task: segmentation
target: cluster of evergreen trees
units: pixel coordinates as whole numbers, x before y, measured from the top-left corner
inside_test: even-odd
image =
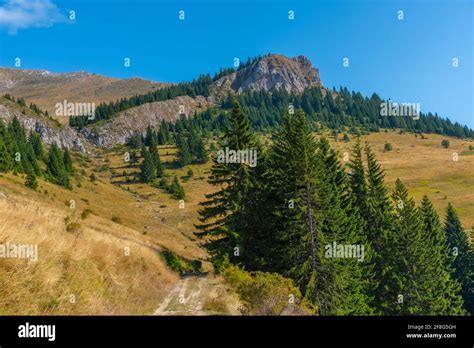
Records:
[[[149,126],[144,138],[141,134],[136,134],[129,139],[128,145],[134,148],[141,147],[141,153],[142,161],[139,167],[140,171],[139,176],[141,181],[145,183],[154,183],[155,179],[161,178],[158,186],[165,190],[177,199],[185,199],[185,193],[184,189],[180,184],[177,176],[174,176],[173,180],[169,185],[168,183],[158,150],[158,144],[167,144],[170,140],[171,135],[170,134],[169,129],[171,125],[165,122],[161,124],[158,132],[156,132]],[[135,151],[132,149],[130,156],[130,165],[133,165],[139,161]]]
[[[420,117],[417,121],[410,117],[380,116],[380,106],[384,101],[375,92],[369,99],[358,92],[351,92],[346,88],[341,87],[339,91],[334,90],[326,93],[319,87],[307,88],[302,94],[290,94],[284,90],[271,92],[259,91],[250,91],[236,96],[239,102],[256,130],[268,130],[280,123],[282,114],[288,109],[288,105],[293,105],[294,109],[302,108],[309,120],[320,123],[332,129],[341,130],[345,127],[354,128],[359,127],[368,131],[377,131],[381,128],[393,129],[397,128],[420,133],[433,133],[463,138],[467,137],[474,138],[474,131],[456,122],[454,124],[448,119],[443,119],[437,115],[420,113]],[[233,96],[230,92],[222,105],[224,109],[232,107]]]
[[[200,163],[205,163],[208,159],[208,155],[202,135],[196,127],[192,126],[190,122],[187,122],[186,118],[183,116],[178,121],[175,126],[175,140],[178,151],[177,157],[179,165],[184,166],[194,161]]]
[[[15,101],[15,97],[9,94],[7,94],[3,95],[3,99],[4,98],[11,101],[15,102],[19,105],[23,107],[26,107],[26,103],[24,99],[25,98],[17,98]],[[42,115],[49,117],[49,115],[47,111],[42,111],[36,104],[32,103],[30,103],[29,106],[29,108],[37,114]]]
[[[448,206],[444,227],[427,196],[418,208],[410,197],[404,185],[398,180],[391,194],[384,183],[384,174],[370,147],[356,143],[347,173],[325,138],[314,139],[310,124],[301,109],[292,115],[285,113],[269,147],[261,145],[252,130],[251,124],[238,102],[234,102],[229,125],[223,135],[220,146],[236,150],[256,149],[258,153],[258,164],[255,168],[244,164],[214,162],[209,180],[219,190],[208,195],[202,206],[197,235],[207,236],[207,245],[217,265],[228,262],[239,264],[247,269],[277,272],[293,279],[307,299],[315,306],[316,313],[323,315],[451,315],[473,313],[473,252],[460,222],[452,206]],[[364,247],[364,262],[352,257],[327,257],[326,246],[334,244]]]
[[[37,132],[31,131],[28,135],[23,126],[15,116],[7,127],[0,118],[0,172],[5,172],[12,171],[15,173],[22,173],[27,174],[25,185],[34,189],[37,188],[36,176],[43,176],[50,181],[67,188],[71,188],[70,177],[73,172],[72,160],[67,148],[63,153],[55,143],[51,146],[47,154],[44,153],[44,148],[40,136]],[[46,170],[42,171],[39,161],[45,162]]]
[[[160,181],[159,186],[160,187],[177,199],[181,199],[180,200],[185,198],[185,192],[183,187],[179,182],[178,177],[175,175],[171,184],[168,184],[168,183],[165,177],[162,177]]]

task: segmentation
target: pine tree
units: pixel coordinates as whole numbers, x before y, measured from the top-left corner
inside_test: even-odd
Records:
[[[131,167],[137,163],[138,161],[138,157],[136,151],[132,149],[130,152],[130,159],[129,166]]]
[[[207,151],[205,147],[204,140],[203,142],[202,138],[199,138],[197,141],[196,148],[195,157],[196,155],[196,160],[201,163],[205,163],[209,160]]]
[[[150,146],[150,150],[149,150],[155,171],[157,177],[161,177],[163,174],[163,170],[158,150],[158,146],[156,137],[152,137]]]
[[[37,182],[35,174],[29,173],[26,178],[25,182],[25,186],[31,188],[31,189],[36,190],[38,186],[38,182]]]
[[[40,160],[44,157],[44,152],[43,145],[41,140],[41,136],[36,132],[31,131],[29,137],[29,142],[33,148],[36,158]]]
[[[373,282],[374,288],[371,294],[373,299],[372,306],[380,313],[386,313],[391,310],[394,302],[393,295],[393,289],[389,289],[393,284],[393,270],[387,262],[390,258],[390,248],[393,244],[392,237],[394,233],[393,226],[393,211],[392,206],[384,180],[384,173],[380,166],[377,162],[371,148],[366,144],[364,151],[366,156],[367,164],[367,195],[364,202],[363,196],[359,196],[356,200],[357,204],[361,203],[361,215],[364,220],[365,225],[364,229],[367,241],[369,242],[373,253],[373,269],[375,273],[375,277]],[[357,195],[364,194],[363,184],[353,191]]]
[[[474,268],[473,255],[470,249],[468,239],[460,220],[456,212],[451,204],[448,204],[445,221],[445,230],[448,248],[452,258],[453,276],[461,285],[461,294],[464,300],[464,308],[472,315],[474,315]]]
[[[143,161],[141,165],[140,166],[140,175],[142,182],[149,183],[153,181],[156,177],[156,169],[152,158],[150,153],[144,145],[142,148],[142,153]]]
[[[180,184],[178,180],[178,178],[175,174],[173,181],[171,185],[170,190],[174,196],[178,199],[183,199],[185,198],[185,194],[184,189]]]
[[[207,245],[217,264],[228,258],[232,262],[239,262],[241,257],[245,252],[241,243],[245,233],[243,226],[246,209],[249,203],[249,195],[252,185],[252,174],[255,170],[246,164],[238,163],[227,163],[215,157],[208,182],[219,189],[215,192],[206,195],[207,201],[199,204],[203,207],[200,211],[200,224],[196,226],[198,236],[211,236],[215,237],[208,241]],[[241,150],[250,150],[256,148],[256,142],[248,119],[243,112],[239,103],[235,101],[228,126],[221,139],[221,149],[229,148],[236,151]]]
[[[27,143],[26,145],[25,143],[26,151],[25,149],[26,155],[25,168],[26,168],[25,172],[27,173],[34,172],[35,175],[39,175],[41,174],[41,170],[37,161],[36,155],[34,151],[33,147],[31,143]]]
[[[179,165],[183,167],[190,163],[191,163],[192,157],[191,150],[189,144],[188,136],[186,135],[184,131],[177,133],[176,144],[178,148],[178,155],[177,153],[178,161]]]
[[[370,303],[372,299],[369,294],[373,279],[373,272],[371,264],[372,251],[363,232],[364,223],[360,215],[350,188],[349,180],[337,157],[337,153],[330,148],[330,144],[326,138],[321,138],[318,144],[319,151],[318,158],[321,164],[320,169],[321,184],[318,189],[319,195],[322,199],[320,204],[323,209],[324,220],[322,224],[322,232],[325,236],[329,236],[330,240],[339,244],[364,246],[364,258],[362,262],[354,258],[344,259],[335,259],[341,268],[338,275],[345,294],[344,301],[341,305],[338,314],[361,315],[369,315],[374,313]]]
[[[69,180],[69,175],[67,171],[64,166],[63,155],[61,151],[58,146],[54,142],[51,146],[49,150],[46,162],[47,167],[46,176],[49,180],[57,184],[65,187],[69,189],[72,187]]]
[[[151,146],[152,140],[155,136],[153,130],[150,125],[147,128],[146,132],[145,141],[145,145],[147,146]]]
[[[428,273],[433,275],[426,280],[430,283],[430,292],[424,296],[429,296],[429,302],[423,313],[425,315],[457,315],[464,314],[463,307],[463,301],[460,295],[460,284],[450,276],[453,271],[446,242],[446,237],[438,215],[431,202],[425,194],[422,200],[420,210],[422,216],[423,228],[423,240],[426,248],[429,252]]]
[[[72,162],[69,152],[70,151],[66,148],[64,151],[63,155],[63,159],[64,167],[68,174],[72,174],[73,173],[73,169]]]
[[[0,172],[7,172],[12,169],[13,165],[12,156],[7,145],[4,140],[0,133]]]
[[[337,186],[346,180],[339,163],[330,150],[326,140],[322,140],[319,144],[314,140],[302,109],[298,110],[294,116],[285,115],[280,128],[275,135],[269,156],[269,167],[267,176],[274,199],[279,200],[274,206],[275,232],[278,243],[276,249],[281,261],[278,267],[280,271],[294,279],[307,299],[315,305],[319,314],[325,315],[350,314],[370,314],[371,311],[367,304],[367,300],[358,285],[360,284],[360,270],[353,261],[334,258],[326,253],[326,247],[334,242],[341,244],[351,243],[356,240],[358,226],[351,223],[345,204],[342,200],[344,188]]]

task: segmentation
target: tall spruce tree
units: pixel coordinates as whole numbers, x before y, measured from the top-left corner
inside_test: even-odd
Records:
[[[465,309],[472,315],[474,315],[474,266],[472,250],[470,248],[467,235],[456,212],[450,202],[446,210],[445,229],[447,243],[452,259],[453,272],[452,276],[461,284],[461,294],[464,300]]]
[[[233,262],[240,262],[245,252],[242,242],[245,238],[244,217],[249,203],[249,193],[252,188],[252,180],[254,169],[244,163],[228,163],[215,157],[208,182],[219,189],[215,192],[206,195],[207,201],[201,203],[200,218],[201,224],[196,225],[198,236],[212,236],[207,245],[217,264],[227,259]],[[220,146],[223,152],[226,147],[235,151],[242,150],[253,150],[256,146],[256,141],[249,121],[243,112],[239,103],[235,102],[227,127],[220,141]]]
[[[393,280],[390,297],[393,302],[390,314],[413,315],[422,315],[426,306],[425,299],[429,290],[426,286],[424,279],[427,266],[426,262],[429,260],[428,250],[424,247],[423,232],[420,213],[416,208],[413,200],[408,197],[408,191],[398,178],[392,196],[396,209],[394,230],[395,232],[391,248],[391,258],[385,261],[395,270],[392,274]]]
[[[352,194],[348,178],[337,157],[337,153],[331,148],[327,139],[323,137],[319,141],[319,146],[318,158],[321,163],[321,175],[322,181],[319,189],[321,197],[327,201],[322,205],[328,212],[323,214],[326,221],[322,224],[323,233],[331,238],[335,243],[346,245],[357,245],[363,248],[364,258],[359,260],[355,258],[341,259],[336,259],[343,271],[339,273],[346,295],[342,304],[340,314],[359,315],[369,315],[374,313],[370,304],[371,300],[370,294],[371,283],[373,279],[371,263],[372,251],[363,232],[364,224]]]
[[[275,231],[277,242],[276,250],[281,260],[277,267],[281,272],[294,279],[307,299],[316,306],[318,314],[331,315],[358,313],[371,313],[360,291],[350,286],[351,281],[357,283],[360,279],[351,260],[337,259],[336,255],[328,255],[325,249],[334,242],[344,244],[353,240],[351,234],[356,232],[349,222],[342,200],[342,188],[335,188],[339,181],[344,182],[343,173],[340,166],[328,147],[328,143],[324,140],[318,144],[313,137],[308,123],[302,110],[298,110],[295,115],[285,114],[280,127],[274,136],[274,141],[269,154],[267,178],[274,198],[277,202],[274,206]]]
[[[395,271],[388,261],[390,258],[390,248],[393,244],[393,210],[388,191],[384,182],[384,173],[377,161],[370,147],[367,143],[364,150],[367,163],[366,180],[367,184],[365,193],[364,184],[359,179],[355,179],[356,176],[360,177],[360,163],[353,167],[353,173],[351,174],[353,186],[353,191],[356,196],[356,201],[360,206],[361,215],[365,225],[364,229],[367,241],[369,242],[373,255],[372,259],[374,275],[373,284],[371,295],[373,299],[372,305],[379,314],[386,313],[391,310],[394,302],[393,293],[393,273]],[[358,154],[355,154],[355,161],[358,161]],[[358,181],[360,185],[353,185]]]
[[[155,164],[152,158],[150,153],[144,144],[142,147],[142,153],[143,161],[141,165],[140,166],[140,177],[142,181],[142,182],[149,183],[153,181],[156,177],[156,171]]]
[[[37,132],[31,131],[29,137],[29,142],[33,148],[36,158],[39,160],[43,159],[44,153],[43,145],[41,139],[41,137]]]
[[[72,174],[73,173],[73,169],[72,162],[69,152],[70,151],[66,148],[64,151],[63,155],[63,159],[64,167],[68,174]]]
[[[195,152],[196,160],[201,163],[206,163],[208,160],[208,154],[203,140],[202,137],[200,137],[197,139]]]
[[[6,142],[5,141],[6,139],[0,135],[0,172],[7,172],[12,169],[13,166],[12,153],[10,153],[9,147],[8,147]]]
[[[422,200],[420,208],[423,226],[423,239],[425,247],[429,252],[428,272],[431,276],[426,279],[430,284],[430,292],[425,295],[429,300],[426,307],[423,312],[424,315],[457,315],[464,314],[463,307],[463,301],[460,295],[460,285],[458,281],[451,276],[453,270],[446,241],[446,237],[438,215],[429,198],[425,195]]]
[[[189,144],[189,138],[188,140],[189,135],[187,131],[183,130],[177,134],[176,140],[176,144],[178,148],[178,155],[177,153],[178,161],[179,165],[183,166],[183,167],[192,162],[192,155],[191,150]]]
[[[53,143],[50,147],[47,158],[46,162],[47,168],[46,177],[51,181],[57,184],[65,187],[70,189],[71,185],[69,179],[69,175],[67,171],[64,166],[63,155],[56,143]]]
[[[151,141],[149,149],[150,154],[153,164],[155,171],[157,177],[161,177],[163,174],[163,168],[161,162],[160,156],[158,150],[158,144],[157,140],[155,136],[151,137]]]

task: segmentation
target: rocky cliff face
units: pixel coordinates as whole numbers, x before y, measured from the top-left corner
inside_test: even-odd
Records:
[[[162,120],[173,121],[180,117],[180,113],[182,110],[187,117],[191,116],[196,112],[204,111],[210,104],[208,100],[201,96],[194,98],[186,96],[181,96],[171,100],[149,103],[123,111],[114,116],[111,120],[90,125],[81,130],[81,134],[91,143],[100,147],[106,147],[125,143],[130,136],[135,132],[145,133],[148,126],[157,127]]]
[[[231,88],[233,91],[242,92],[252,90],[261,90],[270,91],[283,89],[289,92],[302,92],[305,88],[317,86],[322,86],[318,70],[312,66],[311,62],[305,56],[299,56],[294,58],[290,58],[280,55],[269,55],[234,73],[223,77],[217,81],[214,86],[215,90]]]
[[[16,116],[28,131],[33,130],[37,131],[41,136],[44,143],[50,145],[55,143],[61,147],[76,150],[82,152],[86,152],[86,148],[82,139],[74,130],[67,126],[62,126],[57,124],[44,116],[39,116],[25,108],[22,110],[14,103],[0,97],[0,118],[4,120],[5,123],[9,123]]]

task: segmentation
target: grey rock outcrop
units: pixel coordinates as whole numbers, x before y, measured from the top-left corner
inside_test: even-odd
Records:
[[[144,104],[124,111],[117,114],[112,119],[87,126],[81,130],[81,134],[92,144],[99,147],[107,147],[125,143],[130,136],[136,132],[145,133],[148,126],[154,127],[158,127],[162,120],[171,121],[176,121],[180,116],[182,110],[187,117],[191,116],[196,112],[204,111],[210,104],[208,100],[201,96],[194,98],[187,96],[181,96],[174,99]]]
[[[74,129],[64,125],[58,125],[53,121],[43,116],[39,116],[29,112],[23,113],[15,106],[12,106],[0,104],[0,118],[2,118],[5,123],[9,123],[16,116],[28,131],[33,130],[37,131],[41,136],[44,143],[49,145],[55,143],[62,148],[66,148],[76,150],[82,152],[86,152],[86,148],[80,137]]]

